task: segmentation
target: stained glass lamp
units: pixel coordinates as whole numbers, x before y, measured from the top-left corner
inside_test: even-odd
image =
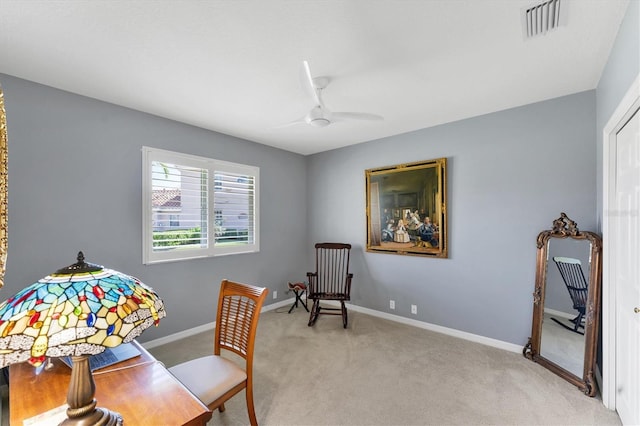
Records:
[[[166,316],[163,303],[154,290],[133,277],[84,261],[84,255],[80,251],[76,263],[61,269],[24,289],[0,305],[0,368],[12,364],[26,361],[37,367],[43,364],[48,357],[61,357],[70,356],[73,362],[70,384],[67,396],[67,419],[61,424],[102,425],[123,424],[120,414],[104,408],[96,408],[95,385],[89,364],[89,356],[103,352],[107,348],[130,342],[152,325],[158,325],[160,319]]]

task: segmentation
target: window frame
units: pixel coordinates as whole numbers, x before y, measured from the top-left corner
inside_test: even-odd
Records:
[[[144,146],[142,146],[142,256],[143,264],[152,264],[203,258],[248,253],[255,253],[260,251],[259,246],[259,167],[242,164]],[[208,247],[200,248],[183,248],[179,250],[153,251],[153,207],[152,203],[153,185],[152,162],[158,162],[198,168],[207,170],[207,235]],[[217,215],[214,206],[216,194],[215,179],[216,173],[232,173],[248,175],[254,177],[253,198],[253,236],[253,242],[239,245],[220,245],[216,243],[215,228],[215,223]]]

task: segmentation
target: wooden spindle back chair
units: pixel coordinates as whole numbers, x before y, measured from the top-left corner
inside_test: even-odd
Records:
[[[347,328],[348,318],[345,302],[350,300],[351,283],[353,276],[349,271],[349,265],[351,244],[342,243],[317,243],[315,249],[316,272],[307,272],[308,284],[308,299],[313,301],[308,326],[313,326],[320,314],[341,315],[343,320],[343,327]],[[323,306],[319,303],[323,301],[336,301],[340,303],[340,308]]]
[[[574,308],[579,313],[576,317],[570,320],[574,324],[572,331],[583,334],[579,329],[584,329],[584,318],[588,296],[588,284],[582,269],[580,260],[566,257],[553,257],[553,260],[557,266],[568,291]],[[556,319],[552,318],[554,321],[558,322]],[[560,325],[566,326],[560,322]]]

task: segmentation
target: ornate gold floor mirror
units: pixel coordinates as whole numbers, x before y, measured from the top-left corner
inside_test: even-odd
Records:
[[[1,86],[0,87],[0,289],[3,285],[5,272],[7,253],[7,226],[8,207],[7,203],[8,197],[7,188],[8,174],[8,150],[6,116],[4,105],[4,98]]]
[[[560,217],[554,221],[552,229],[543,231],[537,236],[537,260],[535,290],[533,294],[533,311],[532,334],[523,350],[523,355],[546,368],[575,385],[588,396],[596,395],[595,368],[600,310],[601,262],[602,242],[598,234],[578,230],[577,224],[562,212]]]

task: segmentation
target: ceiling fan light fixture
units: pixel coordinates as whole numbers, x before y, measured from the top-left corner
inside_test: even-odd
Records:
[[[331,122],[327,119],[322,117],[318,118],[314,118],[309,121],[309,125],[316,127],[324,127],[328,126]]]

